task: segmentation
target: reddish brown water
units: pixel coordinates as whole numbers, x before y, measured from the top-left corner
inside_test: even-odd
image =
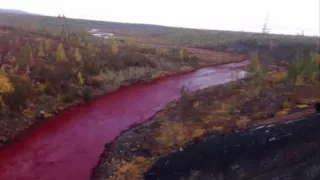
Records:
[[[185,86],[192,90],[201,89],[213,85],[224,83],[230,81],[232,77],[231,68],[244,65],[248,62],[224,65],[213,68],[204,68],[195,72],[172,76],[160,79],[150,84],[140,84],[121,89],[114,93],[109,94],[97,100],[84,105],[75,107],[55,117],[36,128],[26,136],[7,148],[0,152],[0,180],[85,180],[89,179],[90,171],[98,161],[99,156],[103,150],[105,144],[115,139],[120,133],[131,125],[142,122],[150,117],[158,111],[163,106],[169,102],[179,97],[180,89]],[[240,71],[239,77],[244,77],[244,72]]]

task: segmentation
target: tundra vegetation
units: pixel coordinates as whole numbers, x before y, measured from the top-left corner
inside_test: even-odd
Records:
[[[257,33],[200,30],[133,24],[128,24],[72,19],[65,19],[65,28],[61,36],[61,17],[2,14],[0,19],[0,145],[15,137],[22,131],[35,124],[37,119],[46,119],[73,105],[98,97],[103,94],[137,82],[146,82],[165,75],[192,70],[203,66],[245,60],[245,53],[258,51],[250,55],[251,64],[247,68],[248,76],[243,79],[222,85],[207,88],[197,92],[188,92],[182,90],[180,99],[167,105],[150,120],[147,126],[139,126],[123,134],[103,154],[93,173],[92,179],[142,179],[142,174],[156,162],[159,157],[165,156],[198,139],[216,133],[223,133],[265,122],[272,118],[282,117],[295,112],[304,110],[320,100],[319,81],[319,54],[310,52],[316,41],[315,37],[279,35],[270,35],[266,38]],[[107,39],[94,38],[87,32],[92,29],[96,29],[115,34],[119,39]],[[166,48],[142,46],[141,43],[172,46]],[[292,52],[301,47],[306,47],[294,56]],[[40,118],[37,112],[45,112]],[[232,76],[237,79],[236,71]],[[216,51],[207,51],[203,49],[210,49]],[[181,48],[171,48],[176,45]]]
[[[180,99],[169,104],[160,111],[156,116],[149,120],[148,124],[139,126],[124,133],[109,146],[107,151],[103,153],[97,166],[93,169],[92,178],[99,180],[107,178],[112,180],[129,179],[143,179],[143,174],[160,158],[168,155],[199,139],[221,133],[225,133],[255,125],[267,123],[273,123],[278,120],[285,119],[286,115],[309,110],[315,103],[320,102],[320,56],[316,53],[311,53],[305,56],[298,52],[295,59],[290,62],[287,67],[281,66],[275,67],[266,65],[261,59],[259,53],[253,53],[250,55],[251,63],[246,67],[247,75],[244,79],[222,85],[210,87],[196,92],[188,92],[182,90]]]
[[[136,83],[147,83],[154,79],[167,75],[194,70],[207,65],[211,65],[233,61],[242,61],[243,56],[239,55],[235,56],[231,53],[205,51],[205,53],[179,48],[160,48],[141,46],[133,38],[105,39],[83,36],[79,33],[71,33],[58,35],[43,31],[23,29],[18,27],[0,26],[0,146],[13,138],[36,123],[49,118],[70,106],[90,100],[117,89],[122,86],[127,86]]]

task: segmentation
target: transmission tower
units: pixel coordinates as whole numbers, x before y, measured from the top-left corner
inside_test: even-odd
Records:
[[[64,39],[68,38],[68,33],[67,29],[68,27],[66,22],[66,18],[63,14],[62,16],[59,15],[60,20],[61,22],[60,27],[61,25],[61,30],[60,30],[61,32],[60,37],[61,35],[61,40],[66,40]]]
[[[270,28],[268,27],[269,19],[269,13],[267,13],[264,24],[263,24],[261,36],[262,36],[261,39],[260,44],[261,43],[262,43],[261,41],[264,41],[264,43],[266,38],[268,45],[269,43],[269,50],[271,50],[273,46],[273,43],[270,37]]]
[[[268,13],[267,16],[265,20],[265,22],[262,29],[262,34],[269,34],[270,30],[268,27],[269,15]]]

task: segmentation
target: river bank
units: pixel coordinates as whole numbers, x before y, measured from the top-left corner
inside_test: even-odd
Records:
[[[288,122],[280,122],[263,126],[258,126],[224,134],[215,134],[199,140],[183,148],[183,151],[178,151],[167,156],[159,159],[148,172],[144,173],[144,179],[149,180],[165,180],[188,179],[218,179],[229,180],[252,179],[258,180],[277,179],[283,179],[296,180],[301,179],[310,180],[319,178],[320,172],[318,168],[319,164],[319,155],[318,150],[320,143],[318,138],[320,125],[320,114],[317,115],[307,116],[300,120],[296,119]]]
[[[21,129],[17,129],[15,132],[11,132],[10,136],[0,136],[0,150],[13,143],[18,139],[26,135],[31,131],[37,126],[45,122],[55,116],[73,107],[89,102],[85,100],[78,100],[71,103],[57,104],[53,106],[59,107],[51,112],[46,112],[45,116],[39,120],[36,116],[32,116],[28,117],[29,120],[24,121],[31,121],[31,118],[35,120],[34,122],[29,124]],[[130,83],[126,83],[122,85],[114,86],[111,90],[105,91],[97,89],[92,91],[92,96],[89,101],[93,101],[102,97],[108,94],[116,91],[122,88],[126,88],[126,87],[140,83],[150,83],[165,77],[170,78],[171,76],[180,75],[187,73],[191,73],[206,67],[212,67],[235,63],[244,62],[241,58],[239,60],[227,62],[219,62],[210,64],[206,64],[196,68],[190,67],[185,67],[176,72],[160,71],[155,74],[151,75],[148,80],[142,79],[135,82]]]
[[[153,117],[145,123],[125,132],[114,141],[106,145],[98,163],[92,172],[91,180],[111,179],[123,180],[128,179],[143,179],[144,173],[149,172],[152,174],[154,171],[150,170],[154,165],[174,153],[183,152],[185,148],[209,136],[221,134],[244,129],[261,124],[271,124],[280,121],[285,121],[290,120],[315,113],[316,111],[313,105],[320,100],[319,84],[305,84],[284,86],[282,81],[285,76],[284,72],[273,71],[269,73],[265,78],[267,85],[260,88],[251,83],[252,79],[248,78],[227,84],[209,88],[192,93],[186,93],[180,100],[170,103]],[[187,165],[189,161],[185,159],[183,164]],[[199,154],[198,150],[193,152],[194,155]],[[186,168],[189,174],[192,169]],[[174,171],[168,171],[167,174],[172,174]],[[162,176],[157,173],[156,178]]]
[[[19,139],[14,143],[0,151],[0,171],[1,169],[0,179],[26,180],[40,179],[44,180],[67,179],[87,179],[90,174],[90,170],[97,162],[105,143],[113,140],[123,131],[131,127],[132,125],[142,123],[153,115],[169,102],[177,98],[181,95],[181,88],[186,87],[193,89],[201,89],[213,85],[227,82],[232,80],[232,68],[245,65],[247,63],[240,63],[238,64],[224,65],[217,67],[205,68],[201,70],[185,74],[161,78],[150,83],[133,85],[108,94],[94,101],[71,108],[67,111],[63,112],[35,128],[26,135]]]
[[[113,92],[117,90],[121,87],[126,87],[138,83],[148,83],[154,80],[162,77],[186,72],[190,72],[203,67],[227,63],[223,58],[227,59],[231,62],[238,62],[243,61],[244,55],[228,53],[224,53],[208,51],[213,57],[205,60],[199,59],[188,52],[184,52],[181,57],[177,56],[176,52],[158,52],[157,49],[149,48],[141,48],[119,44],[94,44],[89,41],[71,39],[62,44],[57,37],[48,35],[46,36],[38,33],[20,30],[9,27],[1,27],[0,35],[2,39],[0,46],[0,52],[3,56],[0,78],[2,85],[0,89],[0,149],[26,134],[37,125],[45,122],[60,113],[72,107],[103,96],[105,94]],[[56,55],[59,48],[59,53],[64,54],[60,60]],[[13,43],[13,39],[17,40]]]

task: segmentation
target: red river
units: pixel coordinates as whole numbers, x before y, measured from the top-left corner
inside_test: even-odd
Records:
[[[167,103],[179,97],[181,88],[184,86],[191,90],[201,89],[213,85],[224,83],[232,80],[232,68],[245,65],[247,62],[237,63],[205,68],[193,72],[171,76],[159,79],[150,84],[138,84],[123,88],[113,93],[110,93],[96,100],[83,105],[77,106],[57,116],[38,126],[27,135],[17,141],[12,145],[0,151],[0,180],[88,180],[90,175],[91,170],[97,162],[99,157],[103,150],[106,143],[112,141],[119,135],[121,131],[125,130],[131,125],[145,121],[158,111]],[[238,77],[243,77],[245,73],[241,70]]]

